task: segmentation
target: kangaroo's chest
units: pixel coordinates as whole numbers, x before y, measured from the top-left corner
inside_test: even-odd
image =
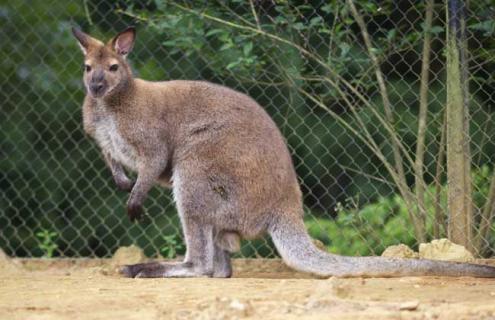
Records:
[[[137,152],[133,146],[128,143],[119,130],[117,122],[112,115],[100,115],[95,120],[95,139],[101,148],[101,149],[110,154],[112,158],[130,169],[135,171],[137,166]]]

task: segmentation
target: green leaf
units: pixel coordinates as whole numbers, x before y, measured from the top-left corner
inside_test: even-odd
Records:
[[[223,51],[229,49],[233,47],[233,44],[229,42],[228,43],[224,43],[219,49],[219,51]]]
[[[340,56],[343,57],[347,56],[350,50],[350,45],[346,43],[340,43],[339,45],[340,51],[341,49]]]
[[[397,34],[397,30],[396,29],[392,29],[390,30],[389,30],[386,37],[388,41],[392,41],[394,38],[395,40],[395,38]]]
[[[376,13],[378,12],[378,8],[375,3],[369,2],[368,2],[363,5],[363,6],[366,10],[367,11],[372,13]]]
[[[484,36],[490,36],[494,34],[495,34],[495,20],[491,19],[493,20],[488,20],[474,24],[468,26],[469,29],[471,29],[479,31],[484,31]]]
[[[298,22],[294,24],[293,23],[293,28],[296,30],[302,31],[302,30],[306,29],[306,27],[303,23],[299,22]]]
[[[333,9],[331,4],[327,4],[323,6],[322,5],[321,10],[324,12],[328,14],[332,12],[332,8]]]
[[[370,48],[370,51],[375,54],[378,55],[380,55],[382,53],[382,49],[381,48],[377,48],[374,47]]]
[[[252,42],[248,42],[248,43],[244,45],[243,50],[244,57],[245,56],[249,56],[252,51],[253,47],[253,43]]]
[[[430,32],[434,34],[438,34],[444,32],[444,28],[440,26],[433,26],[430,30]]]
[[[228,33],[223,29],[211,29],[213,30],[209,30],[205,35],[207,37],[208,37],[221,33]]]
[[[315,17],[310,20],[309,26],[311,27],[315,27],[314,26],[322,24],[322,20],[323,21],[321,17],[319,16]]]
[[[226,67],[229,71],[230,70],[234,68],[239,65],[241,61],[239,60],[232,62],[227,65]]]
[[[169,40],[162,42],[162,45],[166,46],[173,47],[177,46],[177,41],[175,40]]]

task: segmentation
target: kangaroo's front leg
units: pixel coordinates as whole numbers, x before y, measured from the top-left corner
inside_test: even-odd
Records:
[[[127,204],[127,209],[128,215],[131,221],[139,219],[143,212],[142,206],[150,189],[157,180],[165,168],[165,164],[163,164],[163,161],[148,161],[142,163],[138,165],[138,175],[135,183],[133,187],[129,198]]]
[[[107,153],[105,153],[105,159],[107,164],[111,171],[114,180],[119,190],[130,192],[133,187],[135,182],[128,178],[124,170],[123,166],[114,159]]]

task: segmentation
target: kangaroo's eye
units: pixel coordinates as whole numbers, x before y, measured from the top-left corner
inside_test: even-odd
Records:
[[[109,69],[109,70],[113,72],[117,71],[119,67],[118,64],[114,64],[110,66]]]
[[[90,72],[91,70],[91,66],[86,64],[85,63],[84,68],[86,72]]]

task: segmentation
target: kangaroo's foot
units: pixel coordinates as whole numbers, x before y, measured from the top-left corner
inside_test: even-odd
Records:
[[[123,266],[120,270],[120,272],[123,276],[131,278],[155,278],[178,277],[213,277],[213,270],[207,270],[194,266],[194,264],[190,262],[186,262],[174,264],[162,262],[152,262],[150,263],[145,263]]]

